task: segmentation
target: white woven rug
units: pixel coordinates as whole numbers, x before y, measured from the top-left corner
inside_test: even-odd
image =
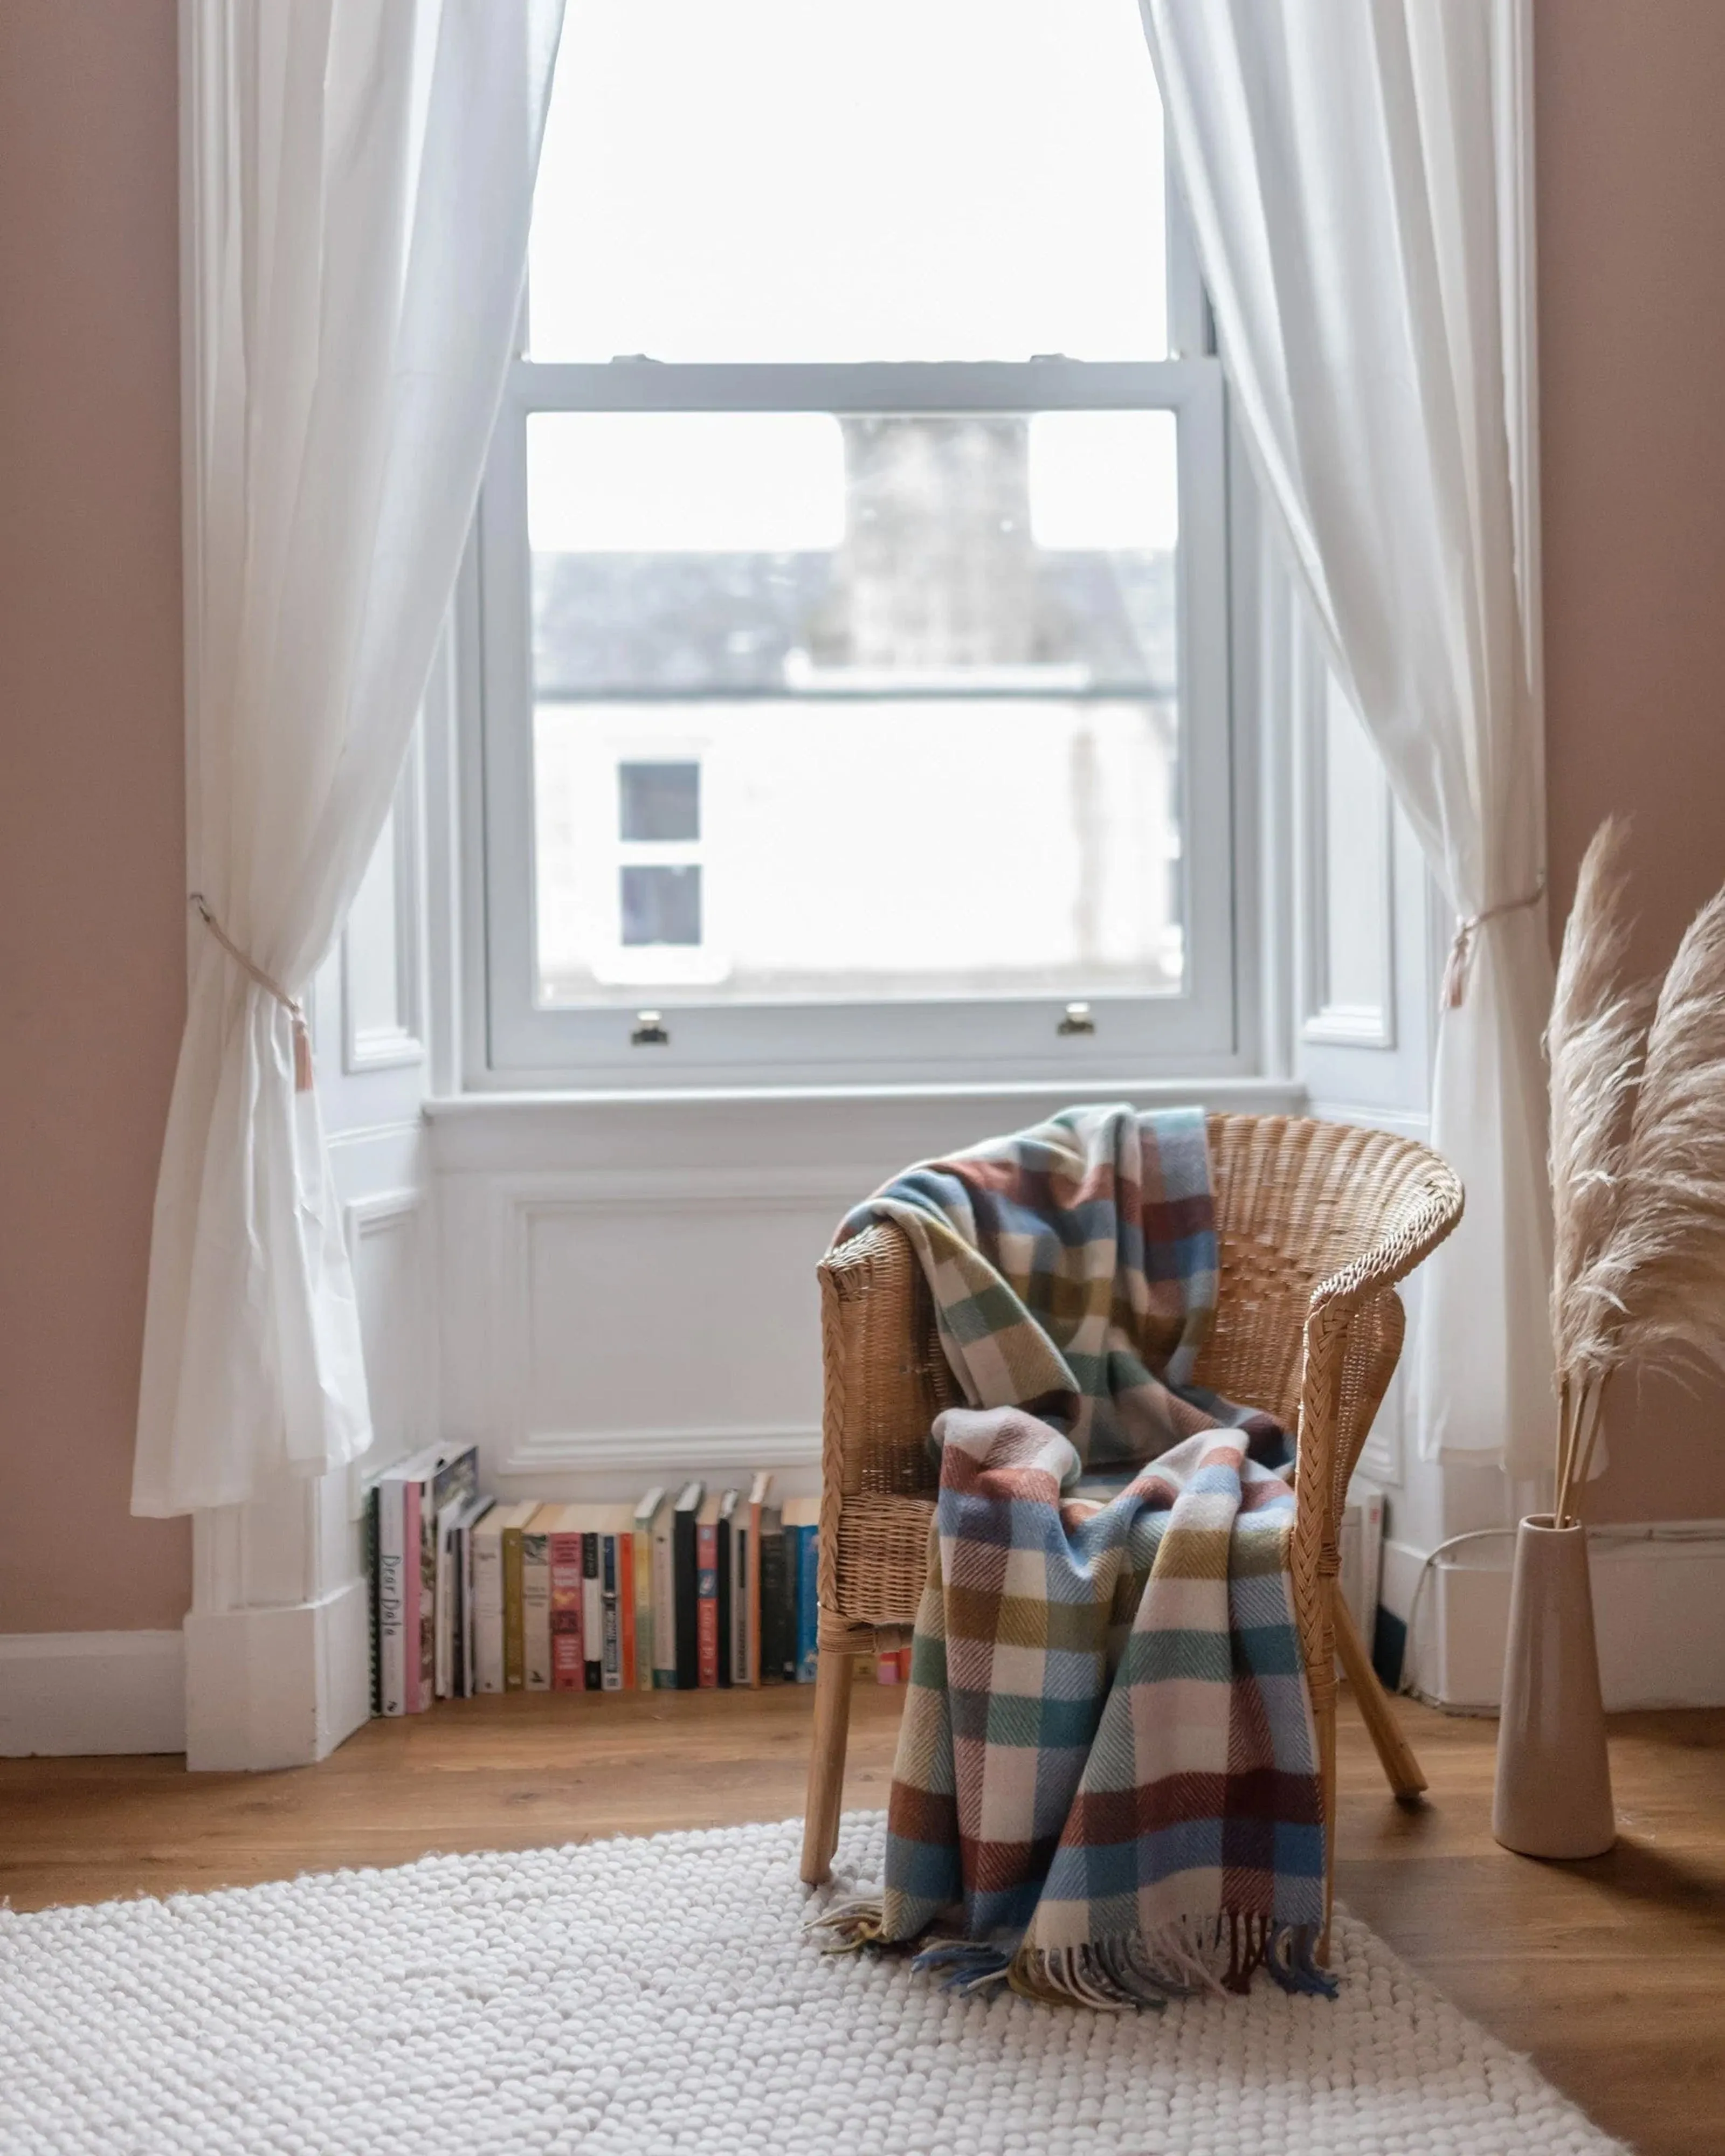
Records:
[[[0,2148],[9,2156],[198,2151],[228,2156],[495,2151],[514,2156],[634,2156],[700,2150],[717,2156],[975,2156],[1064,2151],[1154,2156],[1595,2156],[1618,2150],[1521,2060],[1468,2022],[1358,1922],[1339,1922],[1340,1999],[1288,1999],[1260,1978],[1249,2000],[1200,2001],[1126,2018],[945,1994],[898,1960],[824,1956],[799,1929],[810,1904],[795,1875],[798,1823],[451,1859],[221,1893],[0,1917]],[[839,1871],[878,1877],[880,1815],[847,1818]]]

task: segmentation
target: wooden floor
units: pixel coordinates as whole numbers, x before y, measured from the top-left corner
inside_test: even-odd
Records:
[[[1545,1866],[1509,1856],[1491,1840],[1489,1815],[1495,1725],[1401,1708],[1433,1785],[1430,1803],[1409,1811],[1394,1804],[1344,1695],[1339,1897],[1464,2008],[1538,2063],[1600,2123],[1647,2156],[1712,2156],[1725,2140],[1725,1713],[1640,1715],[1613,1722],[1613,1763],[1623,1838],[1612,1856],[1583,1865]],[[800,1812],[812,1693],[796,1687],[737,1694],[598,1698],[525,1696],[446,1705],[428,1717],[371,1723],[321,1767],[258,1777],[187,1774],[177,1758],[0,1762],[0,1891],[18,1908],[285,1878],[305,1870],[404,1861],[424,1852],[539,1845],[600,1835],[781,1818]],[[899,1703],[896,1689],[859,1686],[845,1800],[854,1808],[884,1804]]]

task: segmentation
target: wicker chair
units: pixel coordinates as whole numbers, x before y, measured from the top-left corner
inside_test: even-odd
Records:
[[[1405,1321],[1394,1286],[1450,1232],[1462,1212],[1461,1187],[1446,1163],[1420,1143],[1347,1125],[1281,1117],[1214,1114],[1207,1125],[1222,1260],[1218,1320],[1197,1375],[1226,1397],[1273,1412],[1299,1438],[1292,1562],[1296,1615],[1318,1732],[1326,1823],[1333,1830],[1336,1763],[1335,1659],[1338,1650],[1394,1794],[1410,1798],[1426,1786],[1333,1582],[1338,1568],[1338,1521],[1349,1480],[1399,1356]],[[896,1226],[881,1221],[829,1254],[820,1265],[825,1395],[819,1548],[819,1674],[801,1876],[812,1885],[827,1879],[836,1836],[855,1661],[908,1640],[923,1581],[934,1490],[926,1439],[935,1415],[961,1398],[938,1342],[929,1294],[911,1246]]]

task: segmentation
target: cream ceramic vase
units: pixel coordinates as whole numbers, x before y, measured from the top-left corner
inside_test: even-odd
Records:
[[[1555,1527],[1551,1515],[1534,1515],[1521,1522],[1516,1546],[1491,1826],[1496,1839],[1512,1851],[1548,1859],[1582,1859],[1603,1854],[1615,1845],[1615,1830],[1584,1527]]]

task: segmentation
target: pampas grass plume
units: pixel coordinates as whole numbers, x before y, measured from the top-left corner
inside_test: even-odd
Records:
[[[1611,1249],[1625,1196],[1625,1157],[1652,999],[1651,988],[1623,981],[1630,931],[1625,907],[1626,823],[1610,817],[1598,829],[1584,856],[1563,942],[1547,1043],[1550,1076],[1549,1167],[1554,1225],[1551,1322],[1556,1367],[1574,1388],[1603,1378],[1613,1363],[1620,1311],[1615,1266],[1602,1273],[1601,1258]]]
[[[1659,988],[1624,981],[1629,932],[1624,908],[1625,827],[1615,818],[1602,824],[1586,853],[1565,932],[1548,1039],[1551,1092],[1549,1157],[1555,1240],[1551,1319],[1561,1404],[1554,1518],[1563,1525],[1594,1459],[1601,1400],[1606,1384],[1623,1365],[1725,1368],[1725,890],[1692,921]]]
[[[1650,1029],[1623,1158],[1623,1199],[1600,1261],[1601,1276],[1618,1307],[1617,1360],[1681,1368],[1701,1363],[1725,1369],[1725,890],[1703,907],[1684,935],[1661,989]]]

